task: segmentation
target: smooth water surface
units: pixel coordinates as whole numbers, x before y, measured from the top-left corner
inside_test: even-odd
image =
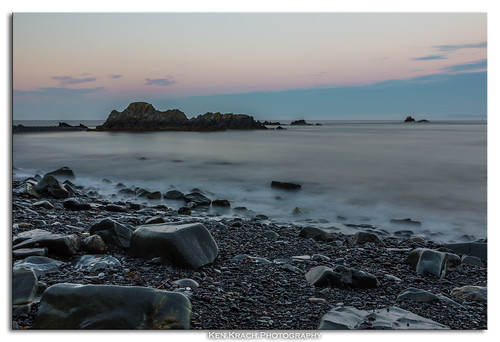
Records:
[[[159,132],[137,133],[113,132],[71,132],[14,134],[13,139],[13,166],[23,170],[16,172],[15,176],[24,176],[51,171],[65,165],[74,170],[78,181],[103,186],[101,179],[105,177],[114,181],[165,192],[173,187],[185,192],[195,187],[211,193],[212,197],[229,199],[234,207],[243,206],[274,218],[293,220],[299,218],[293,214],[295,206],[305,213],[299,216],[338,221],[338,216],[346,217],[348,223],[369,223],[391,231],[405,228],[389,224],[391,218],[409,218],[423,222],[421,228],[410,228],[416,231],[442,233],[442,240],[452,240],[466,233],[481,238],[486,237],[487,147],[487,126],[483,123],[449,122],[417,124],[406,124],[391,122],[329,122],[319,126],[286,126],[288,130],[229,131],[223,132]],[[281,191],[269,187],[272,180],[302,183],[302,189],[294,192]]]

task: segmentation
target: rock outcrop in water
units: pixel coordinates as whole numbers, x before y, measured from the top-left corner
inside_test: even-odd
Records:
[[[184,113],[177,109],[163,111],[159,111],[150,104],[145,102],[133,102],[122,112],[113,110],[106,121],[100,126],[95,127],[97,130],[106,131],[160,131],[164,130],[179,131],[214,131],[230,129],[267,129],[264,125],[250,116],[243,114],[234,114],[208,113],[188,119]]]

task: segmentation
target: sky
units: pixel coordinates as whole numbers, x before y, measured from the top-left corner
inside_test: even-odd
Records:
[[[12,66],[13,120],[38,119],[70,120],[103,119],[114,109],[121,111],[134,101],[150,102],[159,110],[178,108],[190,117],[209,112],[232,112],[252,115],[257,119],[399,119],[407,114],[426,119],[479,119],[487,117],[487,16],[486,12],[434,13],[413,12],[399,13],[303,13],[14,13],[12,21]]]

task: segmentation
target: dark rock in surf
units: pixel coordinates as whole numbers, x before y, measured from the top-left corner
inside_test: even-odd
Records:
[[[411,116],[407,116],[405,120],[404,121],[405,123],[410,122],[415,122],[416,120]]]
[[[223,207],[230,207],[230,202],[228,200],[222,199],[217,199],[213,201],[212,202],[212,206]]]
[[[161,195],[162,196],[160,191],[154,191],[156,192],[149,193],[147,196],[148,199],[161,199]]]
[[[296,190],[301,189],[301,185],[300,184],[288,182],[272,181],[271,183],[271,187],[283,189],[288,190]]]
[[[182,206],[184,207],[180,207],[177,212],[179,213],[177,214],[186,215],[191,215],[192,213],[191,208],[190,208],[186,206]]]
[[[36,184],[35,188],[36,192],[42,196],[47,197],[52,197],[58,199],[67,198],[69,195],[69,193],[64,187],[54,176],[50,175],[46,175]]]
[[[180,200],[184,198],[184,194],[180,191],[176,190],[170,190],[164,194],[164,197],[165,199]]]
[[[50,175],[55,177],[59,180],[61,181],[70,179],[74,179],[76,178],[73,171],[70,168],[66,167],[62,167],[58,169],[48,173],[45,175]]]
[[[407,218],[403,219],[391,219],[390,222],[394,224],[405,225],[421,226],[421,222],[419,221],[415,221],[410,218]]]
[[[209,198],[198,192],[193,192],[184,196],[184,200],[188,203],[193,202],[197,204],[195,205],[202,206],[206,206],[210,205],[212,201]]]
[[[291,122],[290,126],[291,125],[313,125],[308,123],[305,120],[301,119],[299,120],[298,120]]]
[[[299,232],[299,237],[307,238],[311,238],[318,241],[324,241],[326,242],[333,241],[333,236],[327,231],[323,229],[315,227],[307,226],[308,227],[303,227]]]

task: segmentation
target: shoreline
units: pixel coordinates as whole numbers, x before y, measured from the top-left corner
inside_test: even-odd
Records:
[[[154,259],[131,257],[126,250],[107,244],[107,251],[98,254],[79,250],[72,256],[48,255],[62,263],[57,269],[37,276],[41,285],[29,312],[13,316],[14,328],[30,328],[39,307],[40,296],[47,287],[60,283],[131,286],[137,286],[184,293],[190,300],[192,307],[190,329],[232,330],[262,329],[311,330],[317,328],[323,315],[335,307],[354,307],[361,310],[371,310],[394,306],[456,329],[485,329],[487,322],[487,306],[485,302],[463,301],[451,296],[452,289],[466,285],[487,286],[487,260],[483,260],[483,266],[462,264],[461,269],[450,272],[442,279],[435,276],[417,274],[414,268],[406,262],[408,253],[415,248],[442,249],[445,245],[417,237],[380,236],[383,244],[372,242],[352,244],[352,236],[330,231],[328,241],[300,236],[300,226],[278,224],[257,213],[251,218],[226,217],[206,213],[201,206],[191,207],[192,215],[185,215],[164,205],[139,204],[141,198],[135,198],[128,203],[98,194],[98,189],[78,186],[78,180],[71,180],[70,187],[75,193],[69,196],[89,205],[81,210],[70,210],[65,203],[68,199],[41,198],[12,194],[13,226],[12,237],[37,229],[65,236],[75,236],[80,239],[90,236],[89,230],[97,221],[107,218],[136,229],[144,224],[154,222],[167,224],[202,223],[218,244],[219,254],[213,263],[194,270],[161,263]],[[305,274],[316,266],[334,267],[336,265],[353,268],[372,274],[378,279],[379,285],[369,289],[338,286],[317,288],[306,281]],[[407,288],[416,288],[447,297],[461,304],[457,306],[442,301],[425,303],[406,299],[398,301],[398,296]],[[119,264],[91,270],[76,267],[78,260],[85,255],[112,256]],[[175,281],[186,278],[194,280],[200,285],[195,289],[182,289]],[[47,200],[53,208],[47,209],[37,203]],[[14,257],[13,266],[18,265],[24,258]],[[21,182],[13,181],[13,189],[17,189]]]

